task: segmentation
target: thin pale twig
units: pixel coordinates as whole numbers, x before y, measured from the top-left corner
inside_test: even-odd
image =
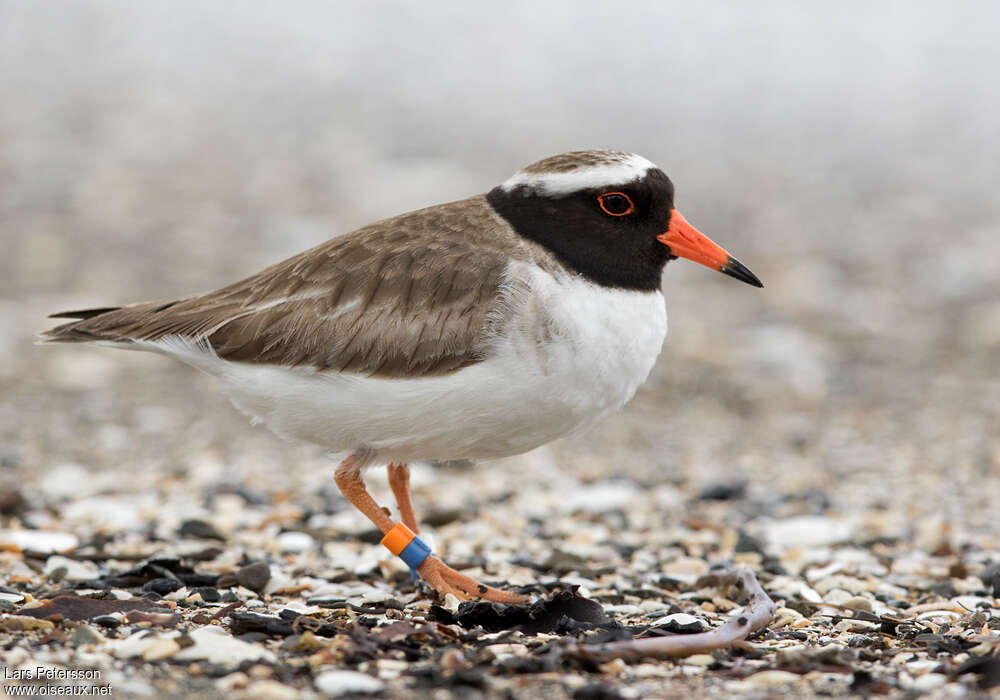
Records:
[[[618,658],[625,660],[636,660],[644,658],[677,658],[727,647],[744,640],[751,634],[765,627],[772,618],[777,606],[763,589],[753,572],[746,568],[740,568],[724,576],[721,583],[735,586],[747,594],[748,601],[741,611],[733,615],[719,627],[703,633],[678,635],[663,637],[638,639],[597,645],[578,645],[575,651],[581,655],[600,662]]]

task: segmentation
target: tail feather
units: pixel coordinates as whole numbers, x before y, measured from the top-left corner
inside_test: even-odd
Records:
[[[109,312],[118,310],[122,307],[105,307],[101,308],[96,308],[72,311],[66,311],[50,314],[47,318],[60,318],[83,319],[87,319]]]
[[[42,342],[68,343],[104,341],[115,341],[119,342],[132,340],[129,333],[137,318],[141,318],[143,312],[161,305],[160,302],[137,304],[125,307],[108,307],[58,312],[48,318],[66,318],[75,320],[57,326],[41,333],[39,337]]]

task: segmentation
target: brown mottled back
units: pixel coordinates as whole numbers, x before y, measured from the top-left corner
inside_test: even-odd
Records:
[[[167,303],[148,302],[115,309],[72,312],[57,315],[82,319],[58,326],[43,335],[47,340],[61,342],[157,340],[169,336],[206,340],[220,357],[233,361],[301,366],[386,377],[435,375],[451,372],[482,359],[489,314],[495,305],[503,271],[511,258],[528,260],[547,255],[517,236],[480,195],[457,202],[431,207],[373,224],[304,252],[240,282],[212,292]]]

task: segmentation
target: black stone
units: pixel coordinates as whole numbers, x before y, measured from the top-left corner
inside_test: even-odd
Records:
[[[707,627],[700,618],[687,623],[681,623],[672,618],[658,628],[667,632],[677,634],[689,634],[702,632]]]
[[[183,583],[175,578],[156,578],[145,583],[143,586],[143,592],[152,592],[162,596],[169,594],[183,587]]]
[[[945,598],[952,598],[958,595],[957,589],[948,581],[940,582],[929,585],[927,589]]]
[[[183,522],[178,531],[178,535],[182,537],[189,537],[224,541],[225,537],[219,533],[213,525],[205,521],[196,519],[191,519]]]
[[[738,538],[734,548],[735,553],[750,552],[764,554],[764,548],[760,541],[740,530],[738,534]]]
[[[479,626],[491,633],[516,628],[527,634],[555,631],[564,616],[577,621],[595,625],[606,624],[608,620],[601,606],[596,602],[577,595],[575,591],[560,590],[556,592],[549,598],[522,605],[508,605],[483,602],[462,602],[455,614],[439,606],[432,606],[429,612],[429,619],[447,624],[458,624],[468,629]]]
[[[992,589],[992,597],[1000,597],[1000,562],[996,562],[984,567],[980,574],[980,578],[987,587]]]
[[[193,589],[192,593],[196,593],[200,595],[202,599],[206,602],[212,603],[221,601],[221,596],[218,590],[212,587],[206,586],[202,586]]]
[[[719,483],[713,484],[703,489],[698,496],[698,500],[721,500],[721,501],[742,499],[746,494],[747,481],[735,481],[737,482]]]
[[[255,592],[262,591],[270,579],[270,566],[265,562],[257,562],[244,567],[237,571],[235,577],[238,584],[246,588]]]
[[[597,682],[598,683],[590,683],[574,690],[572,696],[573,700],[620,700],[622,696],[619,690],[615,687],[611,685]]]

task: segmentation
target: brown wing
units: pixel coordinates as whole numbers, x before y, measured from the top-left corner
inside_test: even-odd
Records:
[[[531,253],[481,196],[402,215],[332,240],[221,290],[172,302],[148,302],[105,311],[65,312],[82,319],[53,328],[43,336],[55,342],[155,340],[171,335],[205,339],[222,358],[235,361],[312,367],[380,376],[420,376],[447,373],[480,360],[485,347],[483,338],[504,270],[512,255],[523,258]]]

